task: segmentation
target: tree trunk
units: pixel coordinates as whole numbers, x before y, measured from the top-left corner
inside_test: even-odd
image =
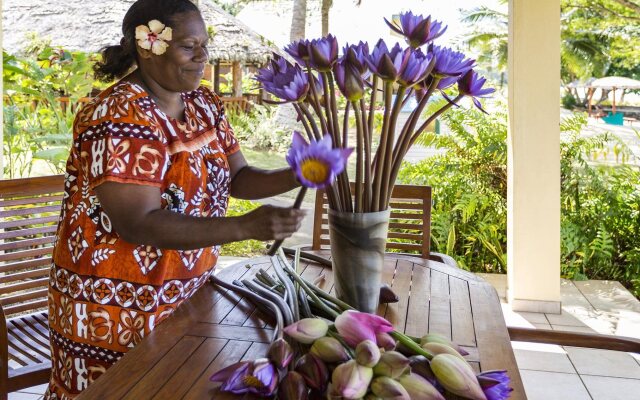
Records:
[[[322,18],[322,35],[323,37],[328,35],[329,33],[329,13],[333,3],[333,0],[322,0],[321,12]]]
[[[306,17],[307,5],[307,0],[294,0],[293,7],[292,20],[290,34],[290,41],[296,41],[305,38]]]
[[[232,97],[242,97],[242,68],[240,62],[235,61],[232,65]]]

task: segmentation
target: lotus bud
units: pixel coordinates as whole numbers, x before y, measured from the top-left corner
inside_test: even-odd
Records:
[[[304,344],[311,344],[318,339],[325,336],[328,330],[328,325],[324,320],[317,318],[304,318],[284,328],[284,332],[292,338],[297,341]]]
[[[368,393],[364,398],[364,400],[383,400],[383,399],[371,393]]]
[[[332,337],[327,337],[325,336],[315,341],[311,347],[310,353],[319,358],[323,361],[329,363],[335,363],[349,360],[349,356],[342,344],[336,339]]]
[[[380,290],[380,295],[379,302],[384,304],[385,303],[395,303],[399,301],[399,298],[391,288],[388,284],[382,284]]]
[[[298,359],[295,366],[295,370],[302,375],[307,385],[311,388],[321,390],[325,388],[329,376],[329,372],[323,361],[313,355],[308,353]]]
[[[276,367],[283,369],[287,367],[290,363],[293,357],[293,350],[287,341],[281,338],[275,341],[270,345],[267,356],[269,360],[273,362]]]
[[[308,390],[303,377],[298,373],[294,371],[287,372],[287,374],[279,384],[278,393],[278,398],[284,400],[308,400]]]
[[[469,353],[443,336],[435,333],[432,333],[425,335],[421,338],[420,342],[421,346],[427,343],[440,343],[448,346],[452,348],[457,351],[460,355],[465,356],[469,354]]]
[[[377,345],[387,351],[395,350],[396,346],[396,342],[392,336],[387,333],[379,333],[376,336]]]
[[[399,382],[407,391],[411,399],[432,400],[446,400],[443,396],[430,382],[418,375],[411,373],[400,377]]]
[[[411,372],[415,374],[419,375],[427,380],[431,383],[435,385],[437,381],[431,369],[430,362],[427,358],[421,355],[414,355],[409,358],[410,362]]]
[[[337,366],[332,375],[332,385],[330,395],[337,396],[347,399],[359,399],[365,396],[367,392],[370,383],[373,377],[373,369],[360,365],[353,359]]]
[[[380,359],[381,355],[380,351],[376,343],[370,340],[365,340],[358,344],[355,350],[356,361],[361,365],[372,368],[377,364]]]
[[[464,360],[452,354],[438,354],[431,361],[431,368],[439,383],[447,390],[454,394],[473,400],[487,400],[471,366]]]
[[[421,344],[421,347],[429,352],[434,355],[441,354],[450,354],[459,357],[464,360],[463,356],[458,353],[455,349],[447,345],[440,343],[434,342],[429,343]]]
[[[395,351],[389,351],[382,354],[379,361],[373,369],[375,376],[386,376],[395,379],[408,372],[410,363],[409,359],[403,355]]]
[[[381,376],[373,379],[371,385],[371,391],[377,396],[382,399],[387,400],[410,400],[412,399],[406,389],[397,381],[388,377]]]

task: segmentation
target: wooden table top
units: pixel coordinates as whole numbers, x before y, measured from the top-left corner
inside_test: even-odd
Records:
[[[219,392],[216,388],[219,384],[208,381],[209,377],[219,369],[241,360],[265,357],[274,329],[267,323],[268,319],[249,302],[235,294],[210,283],[203,286],[192,298],[181,305],[178,310],[77,398],[81,400],[116,399],[214,399],[237,398]],[[421,336],[428,332],[443,334],[470,352],[467,358],[476,371],[508,369],[514,390],[511,400],[526,399],[497,294],[492,286],[471,273],[437,262],[414,257],[387,254],[383,278],[400,298],[398,303],[379,306],[378,313],[409,335]],[[239,262],[220,271],[218,277],[227,282],[252,276],[261,268],[269,270],[271,263],[267,256]],[[302,260],[303,277],[311,281],[323,272],[326,278],[319,286],[326,290],[333,287],[331,269]]]

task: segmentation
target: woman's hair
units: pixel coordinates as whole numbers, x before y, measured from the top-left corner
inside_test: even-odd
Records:
[[[104,82],[110,82],[123,76],[136,63],[137,55],[135,32],[137,26],[146,25],[152,20],[158,20],[166,25],[171,26],[175,17],[179,14],[190,12],[199,12],[198,7],[189,0],[137,0],[128,10],[123,20],[122,27],[123,37],[119,45],[107,46],[101,50],[102,60],[94,64],[94,74],[97,79]]]

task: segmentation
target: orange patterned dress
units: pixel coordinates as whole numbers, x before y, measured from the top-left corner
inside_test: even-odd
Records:
[[[218,247],[186,251],[168,250],[125,242],[113,229],[108,215],[103,211],[94,190],[97,185],[109,181],[155,186],[161,188],[161,207],[177,213],[199,217],[221,217],[225,215],[228,201],[230,177],[227,156],[239,150],[239,146],[227,121],[219,98],[205,87],[181,95],[185,105],[185,122],[180,122],[164,114],[139,85],[121,82],[108,89],[80,111],[75,120],[73,145],[66,167],[65,192],[50,276],[49,295],[49,313],[52,372],[46,399],[71,399],[93,382],[126,352],[133,347],[208,280],[217,261]]]

